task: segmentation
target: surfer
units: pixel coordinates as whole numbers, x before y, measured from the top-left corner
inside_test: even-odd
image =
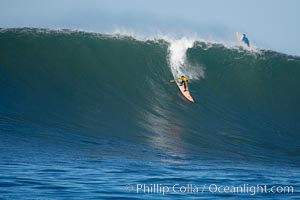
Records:
[[[188,78],[182,75],[182,76],[174,80],[181,80],[181,87],[183,85],[185,90],[183,91],[187,91],[188,89]]]
[[[247,44],[248,47],[250,47],[250,43],[248,38],[247,38],[246,34],[243,34],[241,38],[241,42],[242,41],[246,44]]]
[[[194,102],[194,100],[190,94],[190,92],[188,90],[188,78],[183,75],[182,76],[173,80],[170,80],[170,82],[176,82],[176,83],[184,97],[189,101],[192,102]],[[180,80],[182,81],[179,81]]]

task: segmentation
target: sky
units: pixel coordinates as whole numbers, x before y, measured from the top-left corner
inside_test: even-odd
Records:
[[[300,14],[299,10],[300,6],[300,0],[190,0],[0,0],[0,28],[6,28],[27,27],[61,29],[77,29],[89,31],[106,32],[117,30],[125,30],[142,34],[166,34],[182,36],[197,35],[201,38],[217,41],[232,42],[236,40],[235,35],[236,31],[246,33],[249,38],[256,47],[269,49],[293,55],[300,55],[300,28],[299,24]]]

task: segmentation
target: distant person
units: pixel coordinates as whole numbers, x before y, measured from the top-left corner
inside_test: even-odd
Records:
[[[250,47],[250,43],[248,38],[247,38],[246,34],[243,34],[241,38],[241,42],[242,41],[246,44],[247,44],[248,47]]]

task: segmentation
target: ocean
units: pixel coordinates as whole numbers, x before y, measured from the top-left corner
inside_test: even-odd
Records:
[[[300,57],[264,49],[246,49],[238,45],[230,45],[186,37],[172,38],[166,36],[144,37],[122,34],[97,33],[71,30],[57,30],[30,28],[0,29],[0,199],[218,199],[225,197],[232,199],[300,199],[300,173],[300,78]],[[196,103],[190,103],[184,99],[176,85],[168,81],[182,75],[189,77],[189,89]]]

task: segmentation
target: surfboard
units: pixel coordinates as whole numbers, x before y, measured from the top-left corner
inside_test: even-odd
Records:
[[[176,81],[176,83],[184,97],[189,101],[192,102],[194,102],[194,100],[190,94],[191,93],[187,90],[188,91],[184,91],[184,87],[183,84],[182,86],[180,82]]]
[[[236,32],[236,37],[240,44],[244,47],[250,48],[249,47],[251,46],[248,46],[245,42],[244,43],[241,39],[243,35],[244,34],[242,34],[238,32]],[[249,42],[250,44],[250,41]]]

